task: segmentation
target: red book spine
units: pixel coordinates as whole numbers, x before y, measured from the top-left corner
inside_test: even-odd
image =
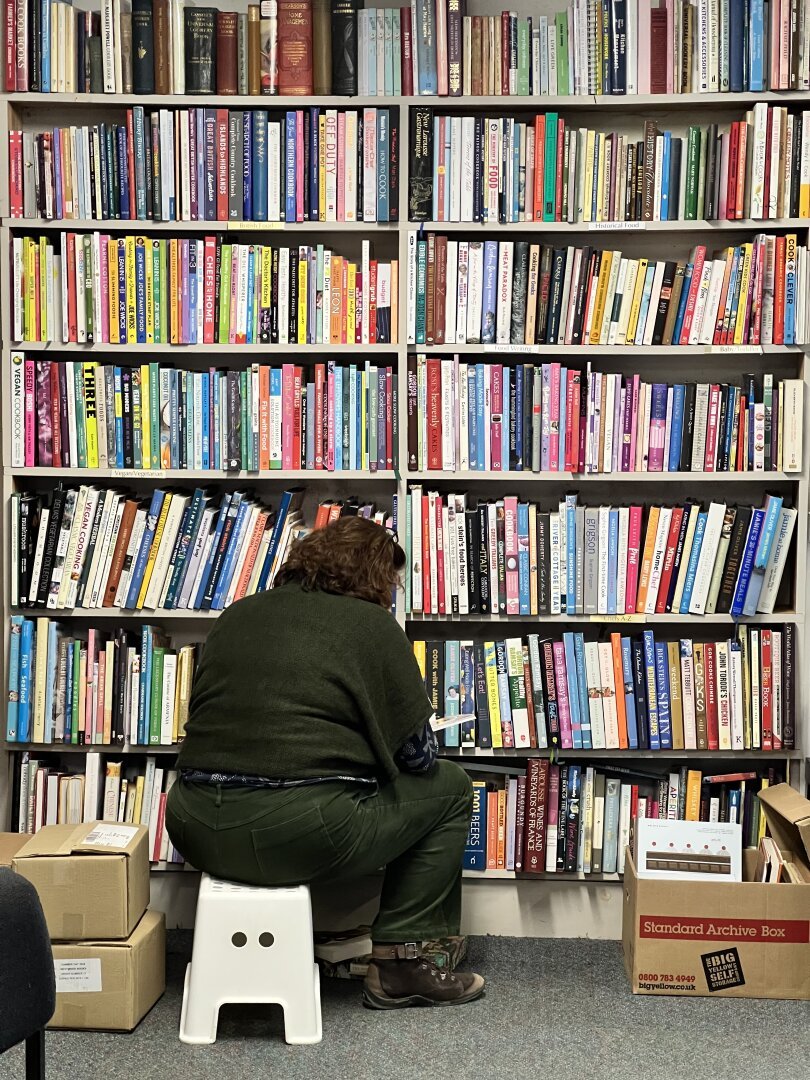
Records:
[[[557,144],[555,198],[555,221],[562,222],[563,182],[564,170],[567,163],[565,161],[565,121],[559,117],[557,124]]]
[[[534,170],[534,191],[533,196],[534,220],[543,221],[544,181],[544,172],[543,168],[544,158],[545,124],[545,115],[541,114],[535,117]]]
[[[739,124],[735,122],[731,126],[729,148],[726,220],[733,220],[736,215],[736,206],[739,153]]]
[[[437,564],[437,599],[438,613],[442,615],[446,614],[445,591],[446,587],[445,578],[445,548],[443,498],[437,495],[435,499],[435,517]]]
[[[427,359],[427,391],[428,469],[442,470],[441,394],[441,362],[436,359]]]
[[[298,462],[295,457],[294,442],[295,384],[295,367],[291,364],[282,364],[282,469],[294,469],[298,467]],[[267,411],[269,415],[270,371],[267,367],[266,388],[266,395],[268,399]],[[263,407],[265,394],[263,390],[262,400]]]
[[[785,292],[785,248],[786,244],[784,236],[777,236],[775,243],[774,276],[775,287],[774,294],[773,344],[784,344],[784,314]]]
[[[16,78],[16,52],[17,44],[16,21],[16,0],[6,0],[5,7],[5,20],[6,24],[5,45],[6,56],[5,61],[5,78],[4,87],[6,92],[13,92],[17,91]]]
[[[278,4],[278,50],[279,64],[278,95],[313,95],[312,45],[313,41],[312,0],[281,0]]]
[[[575,441],[574,437],[575,423],[579,413],[579,400],[577,375],[575,371],[569,370],[566,377],[566,417],[564,467],[564,471],[576,471],[576,465],[574,457]]]
[[[324,386],[326,369],[323,363],[315,365],[315,418],[314,431],[315,445],[314,449],[315,455],[315,470],[324,470],[323,422],[325,402]]]
[[[62,459],[62,451],[59,382],[59,362],[51,363],[50,376],[50,401],[53,447],[53,466],[58,467],[65,465]]]
[[[432,571],[430,545],[430,499],[429,495],[422,495],[422,542],[423,564],[423,613],[434,615],[431,584],[431,575]]]
[[[694,315],[696,302],[706,254],[706,247],[701,245],[695,248],[693,266],[683,323],[678,344],[688,344]]]
[[[772,660],[772,632],[764,628],[761,633],[761,707],[762,722],[761,745],[762,750],[769,751],[774,749],[773,726],[773,683]]]
[[[683,508],[675,507],[672,512],[669,532],[667,538],[661,579],[657,596],[655,612],[663,615],[666,611],[666,602],[673,572],[676,548],[683,516]]]
[[[228,133],[229,115],[227,109],[217,109],[216,117],[217,181],[216,208],[216,216],[218,221],[228,221],[228,174],[229,170],[228,149]]]
[[[9,193],[10,203],[9,207],[10,217],[14,219],[23,217],[24,210],[23,191],[22,131],[17,130],[9,132],[9,168],[10,172]]]
[[[514,870],[519,873],[523,868],[523,856],[525,841],[526,788],[527,776],[519,776],[517,782],[517,799],[515,824]]]
[[[509,96],[510,47],[510,16],[508,11],[501,12],[501,92],[503,96]]]
[[[755,242],[754,249],[755,280],[753,287],[753,302],[754,308],[753,321],[749,339],[751,344],[761,344],[761,336],[762,305],[764,282],[765,250],[765,244],[761,242]]]
[[[748,135],[748,124],[742,120],[739,124],[739,136],[737,174],[737,188],[735,196],[735,216],[738,220],[744,217],[745,184],[746,180],[746,162]]]
[[[489,367],[491,387],[490,444],[491,442],[490,466],[492,471],[501,471],[503,467],[502,454],[503,369],[500,364],[494,364]]]
[[[718,690],[716,660],[716,651],[714,643],[708,642],[705,646],[705,687],[708,751],[715,751],[719,749],[718,711]]]
[[[546,814],[547,809],[549,761],[534,758],[528,764],[526,786],[526,801],[527,811],[525,825],[525,837],[523,867],[524,871],[537,874],[545,871]]]
[[[400,28],[402,44],[401,88],[404,97],[413,96],[413,45],[411,15],[411,9],[409,5],[400,9]]]

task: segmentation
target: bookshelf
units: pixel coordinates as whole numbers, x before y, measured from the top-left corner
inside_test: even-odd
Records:
[[[249,471],[199,470],[74,469],[11,466],[9,379],[12,350],[47,358],[124,358],[144,355],[144,345],[86,345],[11,341],[10,276],[2,274],[2,548],[3,650],[0,665],[6,664],[9,642],[9,573],[11,554],[7,509],[14,490],[46,490],[60,480],[117,484],[144,494],[158,481],[185,487],[203,482],[215,489],[245,483],[275,503],[286,485],[299,484],[306,488],[305,517],[309,522],[318,499],[356,494],[385,506],[398,497],[400,535],[404,534],[404,506],[410,482],[485,498],[516,492],[534,500],[576,489],[586,500],[651,501],[662,484],[667,503],[686,497],[722,495],[728,484],[732,500],[754,499],[776,489],[798,510],[791,610],[746,620],[766,626],[792,620],[797,627],[796,749],[772,752],[564,750],[562,760],[604,762],[706,763],[717,771],[738,762],[779,765],[794,784],[804,783],[810,692],[806,603],[810,448],[806,436],[801,473],[635,472],[579,475],[571,472],[407,470],[407,358],[415,353],[501,362],[596,361],[601,371],[635,371],[650,379],[663,370],[665,379],[736,378],[743,370],[808,380],[808,346],[737,346],[407,345],[406,336],[408,233],[416,228],[461,239],[537,237],[533,242],[593,243],[668,258],[681,257],[696,242],[718,247],[748,238],[755,232],[797,232],[802,243],[809,241],[810,221],[802,218],[630,222],[412,223],[407,219],[409,110],[427,105],[447,115],[494,115],[521,118],[554,110],[577,124],[637,132],[644,118],[653,116],[683,134],[697,109],[701,124],[738,120],[757,102],[808,109],[808,92],[618,96],[464,97],[332,97],[328,98],[172,95],[12,93],[0,96],[0,245],[9,252],[14,236],[96,231],[173,237],[230,234],[234,242],[266,236],[276,244],[289,232],[294,241],[349,245],[353,255],[361,240],[371,239],[382,256],[399,259],[399,331],[396,345],[149,345],[150,355],[198,370],[226,361],[238,369],[255,362],[311,364],[329,358],[377,358],[395,367],[399,381],[398,467],[378,472],[290,470]],[[400,142],[399,221],[394,223],[250,222],[14,219],[10,218],[8,132],[121,119],[132,105],[173,110],[214,104],[231,109],[386,108],[398,114]],[[466,929],[479,932],[548,933],[564,925],[574,933],[604,935],[620,904],[617,874],[526,875],[504,870],[465,874],[465,889],[470,901]],[[568,627],[597,630],[628,624],[641,626],[731,628],[729,615],[571,616],[406,616],[401,596],[396,616],[411,638],[482,638],[496,627],[509,634]],[[185,610],[128,611],[80,608],[58,612],[66,624],[164,625],[181,643],[203,637],[216,612]],[[171,746],[88,747],[50,744],[4,744],[0,779],[0,823],[11,822],[12,773],[21,751],[78,761],[88,749],[128,760],[155,754],[168,768],[175,751]],[[447,749],[443,753],[463,763],[513,765],[532,757],[549,757],[550,750]],[[549,915],[538,914],[537,890],[550,889]],[[495,14],[500,8],[491,1],[477,7]],[[588,890],[595,890],[596,904],[589,908]],[[177,869],[160,864],[155,871]]]

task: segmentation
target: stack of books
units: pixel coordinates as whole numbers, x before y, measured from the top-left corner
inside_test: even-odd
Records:
[[[322,245],[293,247],[223,242],[222,235],[172,239],[62,232],[57,249],[50,238],[13,237],[12,331],[15,342],[44,341],[112,344],[397,344],[398,264],[374,259],[369,240],[362,240],[359,262],[339,255]]]
[[[634,634],[611,633],[608,640],[593,640],[578,631],[551,638],[535,634],[498,640],[416,640],[414,648],[433,707],[444,718],[460,717],[460,722],[439,732],[444,747],[529,750],[546,749],[657,751],[675,750],[724,751],[793,749],[795,742],[796,698],[796,629],[790,622],[773,628],[739,625],[731,637],[714,641],[659,640],[651,629]]]
[[[710,257],[706,245],[698,244],[685,259],[630,258],[618,250],[602,250],[586,246],[557,247],[520,241],[458,241],[442,234],[410,232],[407,269],[408,305],[407,342],[416,344],[577,345],[798,345],[810,341],[810,306],[807,302],[810,267],[807,247],[799,244],[796,235],[757,234],[752,241],[724,248]]]
[[[466,495],[442,495],[413,484],[407,502],[406,547],[408,558],[406,611],[428,615],[475,614],[596,616],[674,614],[686,616],[772,614],[776,604],[798,513],[779,496],[767,496],[762,508],[712,501],[706,510],[700,501],[688,500],[682,505],[582,506],[573,493],[549,510],[511,495],[468,508]]]

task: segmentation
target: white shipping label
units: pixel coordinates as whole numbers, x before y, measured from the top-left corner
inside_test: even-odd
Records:
[[[85,838],[81,846],[98,846],[114,848],[122,848],[127,846],[138,832],[138,826],[133,826],[99,823]]]
[[[56,993],[71,993],[102,992],[101,961],[98,957],[85,959],[54,959]]]

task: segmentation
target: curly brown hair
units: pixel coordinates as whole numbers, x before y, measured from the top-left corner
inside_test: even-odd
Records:
[[[299,583],[306,591],[317,590],[355,597],[388,608],[391,604],[393,590],[400,584],[400,573],[405,564],[405,553],[395,537],[383,527],[363,517],[353,516],[343,518],[294,542],[283,566],[276,578],[277,585],[293,582]]]

